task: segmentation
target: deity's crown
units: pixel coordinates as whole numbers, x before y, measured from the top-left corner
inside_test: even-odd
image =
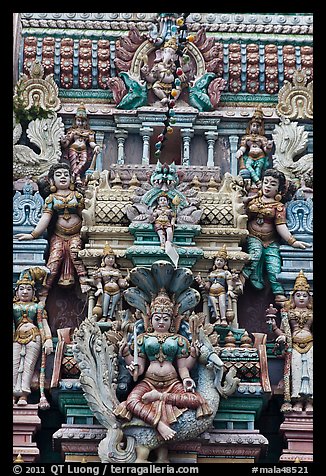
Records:
[[[76,116],[77,117],[83,118],[87,118],[87,115],[86,108],[83,102],[81,102],[78,107],[77,109]]]
[[[20,285],[31,285],[33,288],[35,285],[35,281],[33,280],[29,269],[23,270],[20,274],[19,278],[16,283],[16,287],[18,287]]]
[[[252,118],[250,122],[257,122],[261,124],[263,121],[263,117],[262,106],[260,105],[259,104],[253,114]]]
[[[309,286],[306,276],[304,274],[303,270],[301,270],[298,275],[295,281],[295,283],[293,289],[293,293],[295,293],[297,291],[306,291],[308,292],[310,288],[310,284]]]
[[[114,255],[115,255],[115,254],[112,248],[108,242],[106,242],[103,249],[103,256]]]
[[[156,297],[152,300],[150,308],[151,312],[151,314],[158,313],[165,313],[171,315],[172,315],[174,306],[167,293],[164,288],[161,288],[159,292]]]
[[[164,47],[167,48],[168,48],[168,47],[173,49],[176,50],[178,49],[177,41],[175,37],[171,37],[171,38],[166,41],[165,40]]]
[[[228,257],[226,245],[225,243],[218,251],[215,255],[215,258],[221,258],[225,260],[227,260]]]

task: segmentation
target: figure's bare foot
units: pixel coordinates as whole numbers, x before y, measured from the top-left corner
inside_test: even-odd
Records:
[[[27,405],[27,400],[25,396],[21,396],[23,397],[20,397],[17,403],[18,405],[22,406]]]
[[[303,407],[302,402],[298,402],[294,404],[292,409],[293,409],[294,412],[301,412],[303,411]]]
[[[40,398],[40,401],[38,405],[40,409],[45,410],[51,407],[50,406],[50,405],[46,398],[46,396],[45,398],[44,396]]]
[[[142,402],[146,404],[149,403],[159,400],[162,394],[156,390],[155,389],[145,393],[142,397]]]
[[[160,434],[164,439],[165,440],[170,440],[173,438],[176,433],[176,431],[175,431],[166,424],[164,422],[160,421],[157,426],[157,429]]]
[[[222,318],[220,324],[222,327],[227,327],[228,325],[228,323],[226,319],[224,318]]]
[[[293,410],[291,403],[287,402],[286,402],[282,404],[281,408],[281,412],[289,412]]]

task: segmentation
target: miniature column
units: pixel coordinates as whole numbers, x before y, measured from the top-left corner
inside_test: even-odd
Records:
[[[122,166],[125,162],[125,156],[124,147],[125,141],[128,135],[128,132],[124,130],[119,130],[119,129],[115,131],[115,137],[117,138],[118,146],[118,153],[117,164]]]
[[[238,144],[239,138],[237,135],[231,135],[230,137],[229,135],[230,151],[230,172],[232,176],[234,176],[238,175],[238,167],[236,155],[236,152],[238,148]]]
[[[100,147],[101,150],[96,159],[96,165],[95,169],[100,172],[103,170],[103,150],[104,136],[104,132],[100,131],[99,133],[97,130],[96,135],[96,142]]]
[[[182,161],[182,165],[185,166],[189,166],[190,164],[190,143],[194,133],[194,130],[189,128],[185,128],[180,130],[182,139],[183,139],[183,146]]]
[[[149,144],[150,138],[153,133],[153,128],[147,126],[143,126],[145,127],[140,128],[140,133],[142,137],[143,141],[142,165],[149,165],[150,155],[150,142]]]
[[[208,144],[208,153],[207,166],[210,167],[214,166],[214,148],[216,140],[217,140],[218,134],[217,132],[213,132],[207,131],[209,132],[205,132],[205,136]]]

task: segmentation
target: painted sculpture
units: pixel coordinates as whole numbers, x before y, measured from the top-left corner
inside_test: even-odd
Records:
[[[239,278],[239,273],[233,273],[228,269],[227,262],[228,255],[225,243],[222,248],[217,252],[212,270],[208,276],[207,281],[204,281],[200,275],[197,275],[195,279],[199,286],[199,287],[204,289],[208,295],[208,304],[212,309],[211,315],[212,317],[211,321],[221,326],[226,327],[234,318],[234,313],[232,303],[232,301],[235,297],[235,288],[239,294],[238,288]]]
[[[285,205],[281,202],[283,194],[285,190],[285,177],[283,173],[273,169],[269,169],[265,171],[263,178],[262,189],[258,194],[244,198],[246,204],[248,216],[248,227],[249,235],[247,240],[248,252],[251,258],[251,262],[243,268],[242,272],[245,278],[250,280],[251,284],[257,289],[260,290],[264,288],[264,272],[266,271],[276,303],[281,303],[287,300],[283,287],[278,279],[278,275],[281,271],[281,258],[279,250],[279,243],[280,239],[284,240],[287,244],[295,248],[305,249],[312,244],[297,240],[291,234],[287,227],[286,212]]]
[[[75,190],[72,180],[70,168],[67,164],[60,163],[52,166],[49,171],[48,176],[51,192],[45,200],[42,217],[33,231],[27,234],[23,233],[17,234],[13,237],[19,240],[31,240],[36,239],[43,234],[50,224],[53,218],[55,222],[54,232],[50,239],[50,244],[49,257],[46,265],[50,270],[43,288],[39,294],[41,300],[45,301],[49,291],[58,276],[58,285],[66,288],[72,286],[75,281],[75,270],[78,276],[82,293],[87,292],[91,287],[86,283],[87,275],[87,271],[78,255],[78,251],[82,249],[82,241],[79,233],[81,228],[81,213],[84,207],[84,200],[82,194]]]
[[[277,337],[276,342],[277,346],[282,347],[285,355],[284,368],[284,402],[280,410],[286,412],[290,411],[301,412],[304,410],[308,413],[313,413],[313,333],[312,329],[313,325],[313,301],[309,285],[307,279],[302,270],[301,270],[296,279],[289,301],[287,301],[281,311],[281,324],[279,329],[276,324],[275,318],[271,316],[270,312],[267,312],[272,329]]]
[[[252,182],[256,187],[260,188],[263,172],[270,167],[269,156],[273,146],[273,140],[268,140],[264,133],[264,129],[263,114],[260,106],[255,111],[252,118],[249,123],[245,135],[242,137],[240,147],[236,153],[236,157],[239,161],[239,173],[247,182],[248,180],[251,186]]]
[[[156,51],[156,57],[153,65],[151,69],[149,68],[147,55],[143,55],[143,66],[141,67],[141,71],[144,77],[150,84],[155,96],[159,99],[161,104],[165,105],[169,102],[171,93],[173,88],[173,93],[172,95],[175,101],[178,99],[182,91],[182,84],[185,84],[186,80],[185,72],[189,70],[189,66],[183,63],[183,68],[177,71],[176,61],[178,58],[177,52],[178,46],[176,37],[172,37],[166,41],[165,40],[164,46]],[[178,74],[178,81],[175,83],[176,74]]]
[[[101,267],[96,270],[93,276],[94,282],[97,288],[95,294],[98,298],[96,305],[92,312],[97,315],[97,316],[101,322],[111,322],[115,317],[117,309],[117,305],[121,299],[122,291],[128,287],[127,279],[123,279],[122,275],[116,264],[116,257],[110,245],[106,242],[103,252]]]
[[[105,339],[94,320],[86,319],[74,334],[74,354],[81,370],[80,381],[89,405],[101,424],[107,428],[107,435],[99,444],[98,452],[102,462],[147,463],[151,450],[156,449],[159,462],[168,462],[166,442],[191,439],[210,426],[219,405],[220,395],[226,396],[232,393],[240,382],[231,370],[222,388],[223,364],[205,332],[198,315],[189,316],[189,312],[200,300],[199,292],[189,286],[193,281],[192,271],[187,268],[175,268],[168,261],[157,261],[149,268],[137,267],[130,271],[130,280],[136,286],[127,288],[123,295],[128,304],[140,312],[141,318],[134,323],[126,339],[122,341],[119,348]],[[118,371],[118,353],[122,356],[135,383],[125,400],[119,401],[115,393]],[[195,363],[197,367],[198,377],[196,383],[190,372]],[[146,367],[145,377],[141,376]],[[121,445],[123,439],[126,443]]]
[[[176,214],[169,205],[168,200],[168,194],[162,193],[157,200],[157,205],[154,209],[153,214],[154,224],[154,228],[158,235],[160,240],[161,247],[165,248],[166,241],[172,243],[173,237],[173,229],[175,224],[176,218]]]
[[[46,356],[53,352],[52,334],[47,319],[47,314],[45,309],[43,303],[39,302],[36,296],[36,279],[44,279],[46,272],[40,268],[31,268],[22,272],[16,283],[15,291],[15,295],[13,299],[13,403],[20,405],[27,405],[29,396],[31,392],[31,385],[33,376],[40,354],[42,354],[39,382],[40,392],[41,397],[39,403],[40,409],[46,409],[50,407],[44,392],[44,380],[45,374]]]
[[[100,152],[100,146],[95,143],[95,132],[90,129],[88,123],[88,119],[86,109],[82,102],[78,107],[72,126],[61,139],[61,144],[64,150],[63,157],[69,160],[73,177],[77,184],[82,182],[82,178],[88,168],[95,168],[96,157]]]

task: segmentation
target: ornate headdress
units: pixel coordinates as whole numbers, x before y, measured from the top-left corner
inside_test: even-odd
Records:
[[[32,277],[30,270],[31,269],[27,269],[23,271],[20,274],[19,278],[16,283],[16,288],[21,285],[31,285],[34,289],[35,283],[35,282]]]
[[[175,37],[171,37],[171,38],[164,42],[164,48],[169,48],[167,47],[174,49],[176,51],[178,48],[177,41]]]
[[[227,250],[226,245],[225,243],[218,251],[214,256],[216,258],[218,257],[224,259],[226,261],[228,258]]]
[[[161,288],[159,292],[155,298],[151,301],[150,309],[151,315],[155,313],[166,313],[171,315],[173,314],[174,306],[167,293],[165,289]]]
[[[103,249],[103,257],[110,255],[115,256],[115,254],[112,248],[108,242],[106,242]]]
[[[306,276],[304,274],[303,270],[301,270],[298,275],[295,281],[295,283],[293,289],[293,293],[295,293],[297,291],[305,291],[309,292],[310,288],[310,284],[309,286]]]
[[[247,133],[250,133],[250,128],[252,123],[255,122],[259,124],[260,130],[260,134],[263,135],[264,135],[264,118],[263,114],[262,107],[261,105],[258,105],[254,112],[252,117],[249,122],[247,129]]]
[[[77,109],[76,116],[74,117],[78,118],[76,117],[87,119],[87,115],[86,108],[83,102],[81,102],[78,107]]]

